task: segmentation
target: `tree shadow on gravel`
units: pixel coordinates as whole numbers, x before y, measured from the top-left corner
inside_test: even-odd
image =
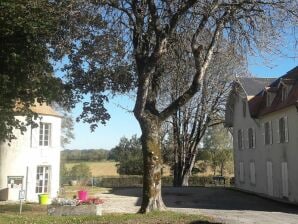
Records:
[[[274,201],[269,199],[264,198],[251,194],[245,193],[235,190],[229,188],[219,187],[182,187],[178,188],[172,187],[164,187],[162,190],[162,194],[165,205],[170,208],[190,208],[194,209],[229,210],[247,210],[254,211],[277,212],[281,212],[293,214],[298,214],[298,206]],[[111,190],[112,194],[125,196],[138,197],[138,199],[135,205],[138,206],[141,204],[142,188],[115,188]]]

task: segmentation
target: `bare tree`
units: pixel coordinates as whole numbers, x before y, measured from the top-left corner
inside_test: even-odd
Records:
[[[240,75],[247,74],[245,67],[246,63],[244,58],[234,52],[228,42],[222,39],[217,46],[215,55],[211,62],[211,66],[207,69],[203,86],[188,103],[181,107],[173,114],[169,120],[171,124],[170,134],[173,141],[172,148],[174,156],[172,163],[174,174],[174,186],[188,186],[188,181],[196,161],[200,143],[208,127],[223,123],[223,116],[225,108],[225,100],[229,91],[229,87],[234,78]],[[172,101],[182,94],[185,88],[192,79],[192,75],[195,70],[194,63],[189,44],[193,32],[192,27],[188,27],[184,26],[184,31],[187,27],[187,32],[183,32],[169,42],[169,49],[163,59],[164,73],[168,75],[163,78],[161,83],[163,92],[160,94],[159,105],[160,108]],[[209,33],[207,32],[199,42],[204,43],[208,39]]]
[[[276,44],[281,41],[282,33],[291,24],[297,22],[297,1],[285,0],[181,0],[177,1],[159,0],[92,0],[88,1],[80,1],[79,10],[90,8],[93,15],[87,18],[91,22],[92,28],[90,35],[81,42],[77,38],[72,46],[75,50],[70,51],[70,66],[68,66],[68,77],[71,81],[71,86],[74,90],[74,95],[91,92],[91,104],[85,103],[84,112],[81,118],[88,122],[104,121],[109,118],[103,103],[108,99],[106,92],[110,90],[119,93],[127,91],[131,80],[127,74],[133,75],[137,95],[134,110],[134,114],[140,125],[142,132],[141,138],[144,163],[143,198],[140,212],[144,213],[165,208],[161,195],[161,173],[162,163],[160,134],[161,124],[195,96],[200,89],[204,90],[208,84],[206,75],[218,48],[218,43],[224,38],[232,47],[233,51],[242,54],[259,50],[273,51]],[[158,108],[158,101],[161,90],[161,80],[167,74],[163,71],[162,60],[169,49],[169,44],[172,38],[182,31],[185,24],[193,24],[193,32],[189,44],[194,63],[194,69],[187,83],[184,87],[184,91],[161,109]],[[111,41],[111,49],[102,48],[98,45],[92,47],[93,52],[87,51],[88,40],[98,36],[104,41]],[[99,17],[103,20],[104,28],[93,26],[92,20]],[[208,31],[208,39],[202,43],[201,41],[207,33]],[[85,34],[86,26],[85,26],[78,38]],[[197,117],[204,117],[199,109]],[[204,105],[207,101],[203,100],[200,104]],[[74,16],[81,12],[74,11]],[[77,100],[83,100],[79,96]],[[114,85],[119,83],[124,85]]]

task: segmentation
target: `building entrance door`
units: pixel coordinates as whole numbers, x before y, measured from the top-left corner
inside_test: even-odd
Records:
[[[36,183],[36,193],[47,193],[49,192],[50,176],[50,166],[37,166]]]

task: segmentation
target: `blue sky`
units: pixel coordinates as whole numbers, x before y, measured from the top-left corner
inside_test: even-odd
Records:
[[[139,137],[141,132],[138,123],[131,112],[133,108],[134,103],[130,97],[126,96],[119,96],[112,99],[111,98],[109,103],[107,104],[107,108],[111,116],[111,118],[106,125],[99,125],[97,129],[93,132],[90,132],[90,125],[80,122],[75,124],[74,135],[75,133],[75,138],[70,144],[65,147],[68,149],[111,149],[119,143],[120,138],[124,136],[129,138],[136,133]],[[74,117],[78,116],[81,110],[80,104],[78,105],[73,112]]]

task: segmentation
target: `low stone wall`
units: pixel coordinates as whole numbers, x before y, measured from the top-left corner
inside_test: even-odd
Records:
[[[102,204],[96,205],[92,204],[94,205],[84,205],[72,206],[66,205],[68,206],[54,205],[48,205],[48,215],[55,216],[67,216],[86,215],[94,215],[101,216],[102,214]]]

